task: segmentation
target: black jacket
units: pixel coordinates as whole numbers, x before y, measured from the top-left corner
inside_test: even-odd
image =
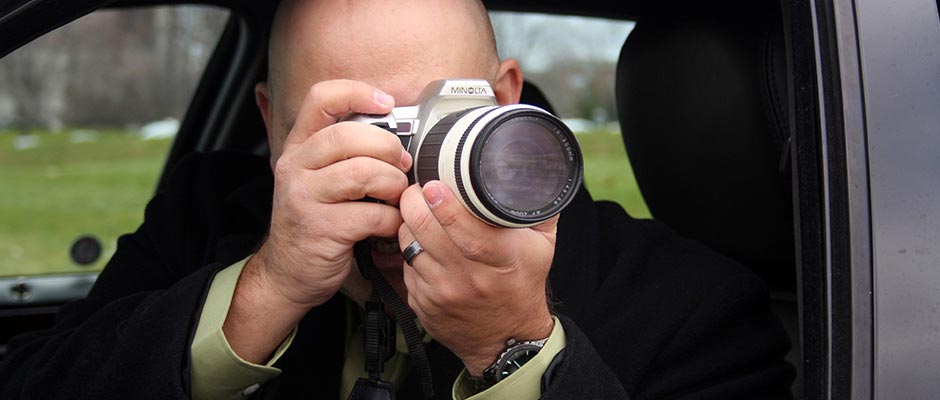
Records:
[[[789,398],[788,387],[794,371],[783,359],[790,343],[770,310],[767,292],[761,280],[743,267],[691,241],[679,237],[657,221],[631,219],[617,204],[593,201],[583,189],[561,217],[551,281],[568,344],[543,396],[547,399],[686,398]],[[10,342],[7,358],[0,367],[0,398],[170,399],[188,397],[190,385],[189,348],[209,284],[216,272],[251,253],[263,237],[269,220],[273,182],[267,160],[228,152],[190,156],[175,169],[167,190],[155,196],[146,209],[145,221],[135,233],[121,237],[116,251],[87,298],[62,307],[53,329],[21,335]],[[304,317],[294,343],[277,364],[285,372],[264,386],[255,396],[265,398],[337,399],[342,361],[344,311],[340,294]],[[447,349],[433,341],[428,347],[437,398],[450,398],[450,386],[463,365]],[[398,398],[418,398],[420,391],[415,377],[408,377]]]

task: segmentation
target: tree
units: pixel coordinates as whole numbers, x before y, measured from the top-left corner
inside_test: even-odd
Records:
[[[526,80],[535,83],[547,96],[559,116],[594,119],[595,115],[605,114],[609,120],[616,115],[614,95],[614,84],[615,68],[622,43],[632,29],[634,23],[582,17],[568,17],[500,12],[490,14],[497,40],[500,56],[517,58],[522,66]]]
[[[0,81],[4,82],[3,90],[8,98],[12,99],[12,119],[19,132],[25,134],[40,125],[51,123],[55,118],[55,97],[60,94],[62,72],[69,59],[59,51],[63,47],[62,39],[55,37],[45,37],[20,49],[4,58],[0,68]]]
[[[162,7],[98,11],[55,31],[0,60],[0,97],[12,105],[12,120],[24,133],[36,126],[61,121],[70,125],[123,127],[129,124],[139,124],[169,116],[180,118],[227,19],[227,13],[220,9],[201,6],[170,6]]]

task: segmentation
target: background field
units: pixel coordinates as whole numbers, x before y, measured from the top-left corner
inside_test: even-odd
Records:
[[[578,140],[582,148],[585,160],[585,185],[595,200],[611,200],[620,204],[633,218],[651,218],[650,213],[645,203],[635,180],[632,168],[628,161],[621,137],[620,132],[594,132],[578,135]]]
[[[38,134],[38,147],[14,151],[15,134],[0,134],[0,256],[0,276],[87,271],[103,268],[104,261],[85,267],[80,267],[69,259],[69,247],[76,238],[84,234],[94,234],[104,243],[105,253],[101,260],[106,260],[113,253],[117,237],[121,234],[135,229],[142,219],[144,205],[152,194],[157,177],[171,140],[143,141],[136,135],[112,131],[82,133]]]
[[[41,274],[87,272],[101,269],[113,253],[118,235],[133,231],[142,221],[144,206],[152,194],[171,140],[142,140],[138,134],[119,131],[73,130],[55,134],[45,132],[32,135],[27,139],[11,132],[0,131],[0,277]],[[632,216],[645,219],[649,214],[634,181],[619,134],[597,132],[578,136],[585,154],[586,184],[595,199],[609,199],[619,202]],[[69,259],[69,247],[76,238],[87,233],[98,237],[104,245],[104,254],[99,262],[82,268]]]

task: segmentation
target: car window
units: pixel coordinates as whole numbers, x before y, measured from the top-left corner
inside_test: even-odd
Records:
[[[520,62],[526,80],[540,88],[559,116],[576,134],[585,158],[585,184],[595,200],[611,200],[621,204],[630,215],[637,218],[649,218],[650,214],[639,190],[629,164],[620,133],[614,94],[616,66],[622,45],[635,25],[630,21],[583,17],[494,11],[490,14],[501,58],[515,58]]]
[[[115,250],[118,236],[133,231],[141,223],[146,202],[152,196],[158,177],[186,107],[228,17],[228,10],[204,6],[170,6],[98,11],[54,31],[0,59],[0,257],[0,278],[99,271]]]

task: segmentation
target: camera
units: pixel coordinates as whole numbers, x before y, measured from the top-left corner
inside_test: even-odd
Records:
[[[440,180],[451,188],[463,205],[475,216],[491,225],[515,228],[534,226],[556,215],[571,202],[582,180],[583,160],[577,140],[568,127],[553,115],[538,107],[522,104],[499,106],[488,81],[473,79],[434,80],[423,89],[416,106],[396,107],[387,115],[352,115],[348,120],[372,124],[397,135],[414,160],[413,167],[408,173],[409,182],[423,184],[432,180]]]

